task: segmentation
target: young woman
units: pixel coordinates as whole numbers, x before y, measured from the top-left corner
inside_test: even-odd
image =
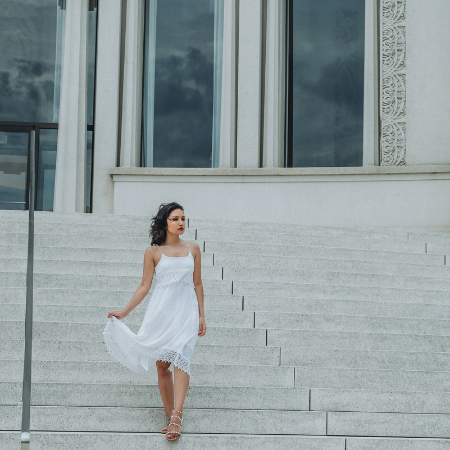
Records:
[[[206,331],[203,302],[204,298],[201,276],[201,256],[198,244],[187,242],[179,238],[185,231],[185,218],[183,206],[173,202],[168,204],[162,204],[157,213],[152,219],[150,234],[152,238],[151,245],[145,252],[142,281],[128,304],[120,311],[109,311],[107,325],[103,333],[108,351],[122,364],[138,373],[146,373],[156,368],[161,396],[168,419],[168,425],[160,432],[165,434],[168,441],[180,438],[183,407],[189,384],[190,372],[190,360],[198,336],[204,336]],[[144,298],[150,290],[154,273],[156,277],[156,285],[149,299],[144,318],[138,333],[134,334],[122,321]]]

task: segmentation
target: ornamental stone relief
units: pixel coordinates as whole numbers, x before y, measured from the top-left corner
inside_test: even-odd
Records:
[[[380,112],[381,120],[380,165],[405,165],[406,141],[406,79],[405,68],[406,50],[405,27],[405,6],[406,0],[382,0],[381,23],[381,105]]]

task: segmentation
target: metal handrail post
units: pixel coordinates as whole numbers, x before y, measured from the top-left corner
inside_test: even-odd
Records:
[[[26,285],[26,301],[25,324],[25,340],[24,363],[23,381],[22,404],[21,448],[21,450],[29,450],[30,436],[30,420],[31,398],[31,376],[32,354],[32,334],[33,312],[33,273],[34,251],[34,218],[35,206],[36,164],[36,157],[35,153],[36,149],[35,141],[36,137],[36,133],[33,129],[30,133],[30,139],[29,143],[30,151],[30,158],[29,207],[28,247]]]

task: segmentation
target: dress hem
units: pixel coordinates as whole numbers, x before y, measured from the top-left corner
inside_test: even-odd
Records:
[[[142,363],[142,357],[152,361],[152,362],[161,361],[171,363],[169,369],[172,373],[175,366],[189,375],[190,375],[190,361],[178,351],[173,349],[163,347],[163,348],[152,350],[148,350],[142,353],[140,360],[141,364],[132,364],[126,354],[122,350],[116,339],[112,330],[111,329],[113,322],[110,321],[102,333],[104,338],[108,353],[118,361],[122,365],[136,373],[148,373],[150,370],[145,368]]]

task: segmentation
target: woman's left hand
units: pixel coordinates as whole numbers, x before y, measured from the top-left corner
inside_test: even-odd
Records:
[[[200,317],[199,320],[199,331],[198,336],[204,336],[206,332],[206,325],[204,317]]]

